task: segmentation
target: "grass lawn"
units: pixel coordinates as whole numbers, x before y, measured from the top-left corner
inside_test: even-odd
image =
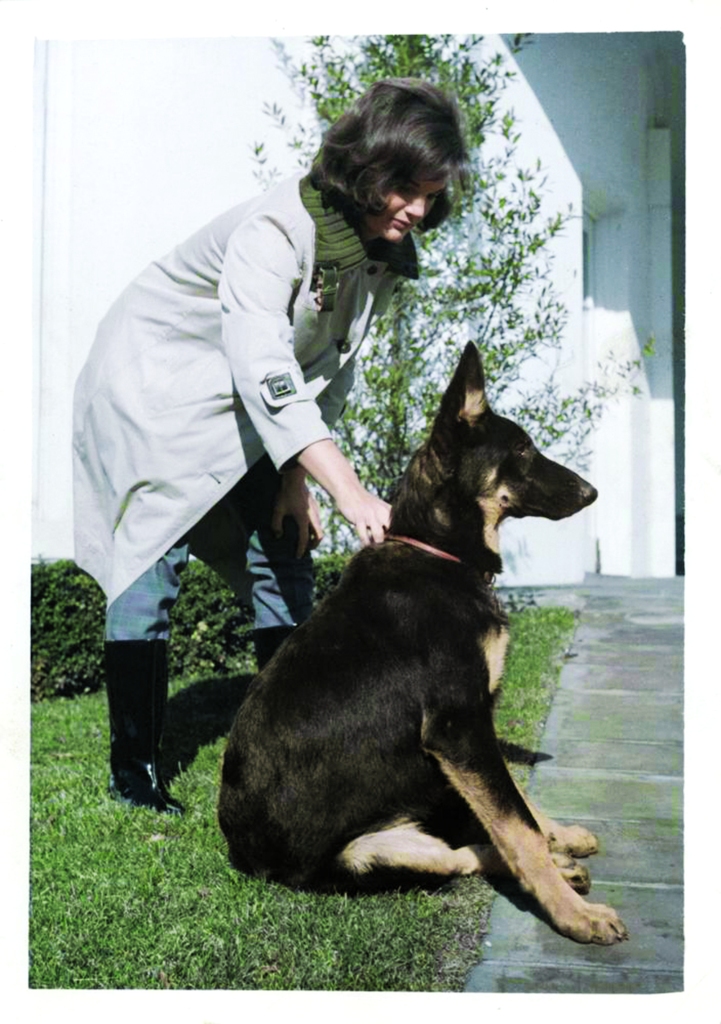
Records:
[[[105,696],[101,693],[34,704],[32,720],[30,987],[68,989],[243,989],[385,991],[460,991],[469,969],[481,959],[481,945],[494,891],[482,878],[463,879],[434,892],[418,891],[359,897],[310,895],[239,875],[228,866],[224,841],[215,819],[220,760],[227,731],[249,677],[178,682],[172,683],[164,752],[173,792],[187,808],[180,820],[118,805],[106,795],[108,732]],[[511,616],[512,640],[496,724],[513,760],[535,749],[557,680],[562,653],[571,640],[575,620],[569,610],[528,608]],[[521,762],[512,769],[522,777],[528,770]]]

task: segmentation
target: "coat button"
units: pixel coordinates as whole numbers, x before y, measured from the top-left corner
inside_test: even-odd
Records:
[[[337,339],[335,343],[340,353],[347,354],[351,349],[351,343],[346,339]]]
[[[370,267],[369,265],[367,272],[369,275],[373,275],[377,273],[378,269],[379,268],[375,265],[371,265]]]

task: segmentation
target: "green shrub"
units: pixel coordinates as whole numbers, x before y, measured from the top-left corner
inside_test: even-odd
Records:
[[[31,692],[33,701],[55,696],[72,696],[97,690],[104,685],[103,651],[105,600],[102,590],[90,576],[68,559],[49,563],[41,562],[32,566],[31,599]],[[206,675],[236,675],[256,670],[252,642],[252,611],[239,604],[230,588],[202,562],[192,561],[183,572],[180,596],[171,613],[171,638],[169,648],[169,669],[172,677]],[[324,596],[337,582],[348,556],[329,554],[315,558],[316,600]]]
[[[336,586],[344,569],[350,558],[349,554],[339,553],[330,553],[316,557],[314,564],[315,588],[315,598],[316,602],[320,601],[324,596]]]
[[[68,696],[97,689],[103,681],[103,631],[105,604],[103,592],[93,579],[68,559],[51,563],[40,563],[32,566],[31,585],[31,694],[34,701],[50,696]]]

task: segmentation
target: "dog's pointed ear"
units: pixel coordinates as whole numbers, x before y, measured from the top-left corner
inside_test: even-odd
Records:
[[[465,422],[471,427],[476,426],[489,409],[485,388],[484,374],[480,355],[474,343],[468,342],[453,377],[443,397],[439,416],[448,428],[460,422]]]
[[[460,406],[457,413],[457,418],[468,423],[472,427],[477,425],[489,408],[485,390],[485,381],[481,357],[475,344],[469,342],[464,351],[449,389],[453,387],[454,383],[458,380],[462,397]]]
[[[474,343],[468,343],[443,398],[431,435],[431,445],[440,456],[451,452],[457,442],[459,426],[476,428],[490,409],[485,390],[484,374],[480,355]]]

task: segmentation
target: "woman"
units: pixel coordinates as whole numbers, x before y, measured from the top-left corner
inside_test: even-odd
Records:
[[[383,541],[390,506],[365,489],[330,435],[352,383],[355,355],[373,320],[386,307],[399,277],[418,277],[412,230],[438,226],[450,211],[452,188],[464,184],[467,156],[455,102],[430,84],[401,78],[376,83],[328,130],[310,175],[296,175],[264,195],[221,215],[141,274],[120,296],[101,324],[75,391],[74,445],[76,561],[97,579],[108,597],[105,653],[111,736],[111,794],[129,803],[179,813],[156,768],[167,693],[168,615],[179,591],[179,573],[192,553],[214,567],[239,595],[252,597],[256,652],[262,666],[285,636],[311,613],[313,549],[323,537],[318,509],[305,484],[309,475],[326,490],[365,545]]]

